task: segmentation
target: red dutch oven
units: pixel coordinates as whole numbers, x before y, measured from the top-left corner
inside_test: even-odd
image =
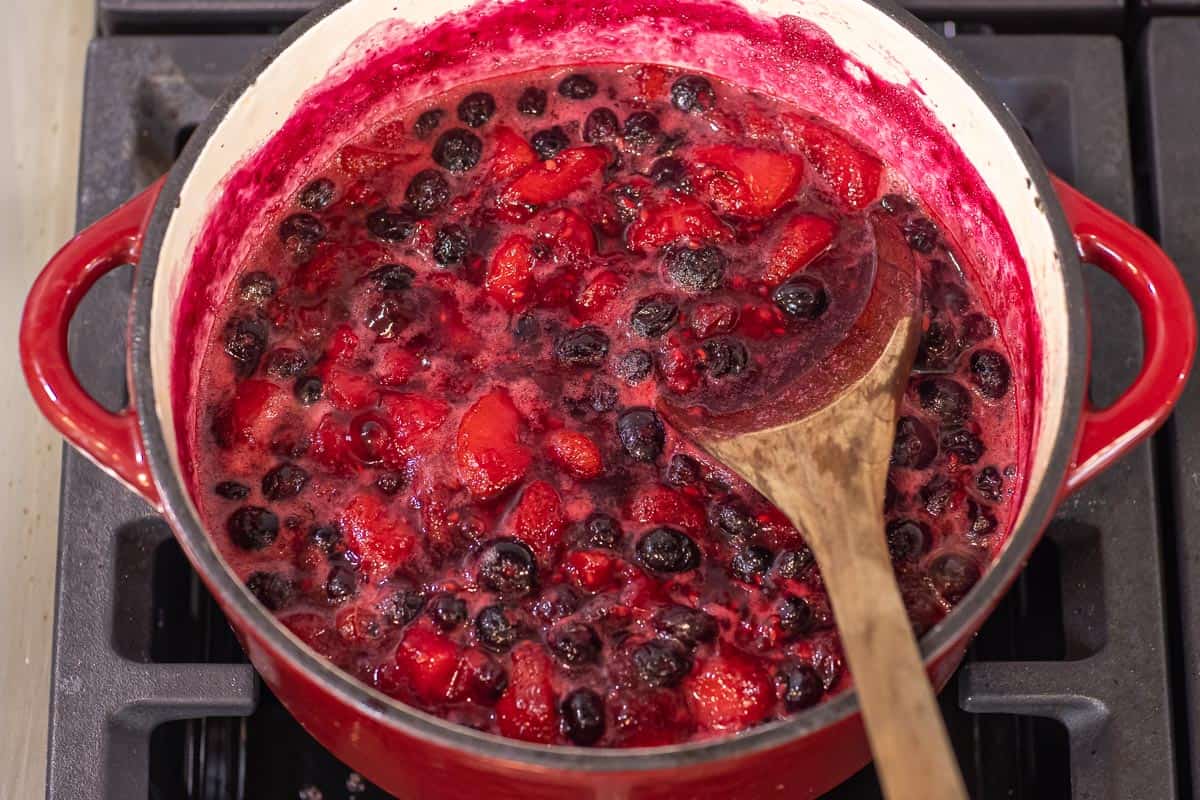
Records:
[[[944,686],[972,637],[1024,564],[1059,500],[1147,436],[1164,420],[1181,391],[1193,358],[1196,335],[1192,306],[1176,269],[1151,239],[1048,174],[1018,125],[936,34],[883,0],[488,0],[349,0],[329,5],[301,21],[220,101],[167,177],[76,237],[52,259],[32,288],[21,325],[21,353],[29,386],[42,410],[71,442],[164,513],[192,563],[239,633],[251,660],[276,695],[323,745],[378,785],[402,797],[597,798],[816,796],[862,767],[870,756],[853,691],[792,717],[727,738],[669,747],[604,751],[531,745],[470,730],[395,702],[340,672],[277,623],[231,573],[200,523],[188,486],[188,404],[200,347],[211,331],[210,309],[222,298],[243,242],[261,230],[278,201],[296,191],[306,168],[362,129],[445,82],[482,79],[554,64],[654,62],[714,73],[807,107],[864,140],[904,174],[976,267],[976,281],[991,301],[1011,353],[1025,443],[1021,455],[1026,482],[1009,542],[977,585],[920,643],[932,680]],[[130,406],[113,414],[88,397],[74,377],[67,356],[67,326],[82,297],[101,275],[124,262],[138,264],[130,321]],[[1118,279],[1140,307],[1145,355],[1140,375],[1112,406],[1096,409],[1085,398],[1090,346],[1080,261],[1099,266]]]

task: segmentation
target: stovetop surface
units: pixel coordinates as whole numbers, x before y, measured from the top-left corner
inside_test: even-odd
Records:
[[[1200,671],[1200,499],[1200,430],[1200,389],[1192,386],[1169,427],[1153,445],[1142,446],[1063,505],[1025,572],[974,642],[965,665],[940,699],[973,797],[980,800],[1169,799],[1188,797],[1200,761],[1187,732],[1196,729],[1197,687],[1185,680]],[[276,800],[334,800],[384,797],[310,739],[254,676],[220,613],[196,579],[162,519],[69,447],[64,456],[48,789],[51,800]],[[952,39],[1020,120],[1050,168],[1125,218],[1154,223],[1200,298],[1200,154],[1194,144],[1197,84],[1189,78],[1200,43],[1200,20],[1167,19],[1124,29],[1124,35],[1063,35],[1075,16],[1047,16],[1053,35],[972,34]],[[164,172],[216,95],[272,38],[253,35],[106,35],[91,44],[86,82],[78,216],[82,228]],[[88,295],[71,328],[71,353],[84,386],[114,409],[125,401],[123,342],[131,272],[113,272]],[[1090,268],[1085,272],[1094,327],[1092,399],[1107,403],[1136,374],[1140,358],[1137,310],[1112,280]],[[286,8],[291,15],[309,6],[301,0],[100,0],[101,9]],[[1119,0],[1062,0],[1037,6],[1094,13],[1086,29],[1123,25]],[[838,800],[876,800],[882,795],[869,767],[829,796]],[[976,19],[982,7],[1023,7],[1027,3],[914,2],[932,13]],[[172,29],[222,30],[230,20],[204,24],[168,16]],[[941,26],[944,31],[989,30],[973,24]]]

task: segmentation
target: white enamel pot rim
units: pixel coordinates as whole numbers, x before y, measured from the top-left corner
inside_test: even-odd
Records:
[[[743,756],[774,748],[858,713],[856,694],[850,691],[785,720],[765,724],[732,737],[659,748],[608,750],[537,746],[474,731],[391,700],[337,669],[281,627],[226,567],[195,512],[175,463],[161,406],[169,400],[156,395],[151,337],[170,336],[170,331],[152,329],[159,260],[179,199],[196,161],[237,100],[255,85],[262,71],[315,26],[359,0],[337,0],[317,10],[288,30],[260,63],[254,65],[230,88],[192,137],[167,178],[148,226],[137,271],[131,323],[131,367],[134,396],[144,448],[165,512],[185,550],[223,604],[294,665],[317,679],[344,704],[412,735],[450,747],[534,767],[559,770],[631,772],[669,768]],[[1036,201],[1052,237],[1065,306],[1060,328],[1043,334],[1055,337],[1066,367],[1057,394],[1041,400],[1043,413],[1061,418],[1036,473],[1029,476],[1021,516],[1006,547],[969,594],[921,640],[921,649],[927,664],[964,644],[963,631],[975,631],[1023,566],[1054,509],[1073,455],[1086,382],[1087,344],[1081,274],[1074,241],[1045,168],[1017,122],[989,92],[980,77],[929,28],[887,0],[852,0],[849,5],[884,15],[911,37],[913,44],[935,54],[980,101],[1031,180],[1029,202]]]

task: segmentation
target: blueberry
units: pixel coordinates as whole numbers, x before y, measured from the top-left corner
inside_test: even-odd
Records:
[[[487,123],[494,113],[496,108],[494,97],[490,94],[485,92],[473,92],[462,99],[457,108],[457,115],[460,121],[472,128],[477,128]]]
[[[302,468],[292,463],[283,463],[266,473],[262,481],[262,493],[267,499],[276,501],[292,498],[300,494],[309,479],[309,474]]]
[[[445,115],[445,110],[438,108],[434,108],[421,113],[417,118],[413,126],[413,131],[417,138],[422,140],[428,138],[440,125]]]
[[[773,555],[770,550],[759,546],[746,546],[738,550],[731,560],[729,568],[732,575],[739,580],[749,583],[757,583],[769,569],[773,560]]]
[[[411,212],[405,209],[397,211],[390,211],[386,209],[378,209],[369,213],[366,218],[366,227],[369,233],[379,239],[389,242],[400,242],[406,240],[412,235],[416,221]]]
[[[710,522],[728,537],[733,538],[748,538],[758,531],[754,521],[746,511],[735,500],[716,505],[710,509]]]
[[[709,377],[717,379],[732,375],[736,376],[744,372],[749,364],[749,355],[746,347],[740,340],[730,337],[706,341],[702,347],[704,358],[703,366]]]
[[[554,621],[573,614],[579,607],[579,598],[573,589],[565,585],[558,585],[547,588],[532,606],[531,610],[533,614],[543,621]]]
[[[314,404],[321,399],[323,392],[323,384],[320,378],[310,375],[299,378],[294,386],[294,395],[301,404],[306,406]]]
[[[907,562],[916,561],[930,549],[931,541],[931,534],[928,528],[921,522],[910,519],[896,519],[887,524],[885,533],[888,550],[893,562]]]
[[[969,395],[965,388],[953,379],[939,377],[922,380],[917,387],[918,397],[923,408],[937,417],[945,425],[952,426],[961,424],[971,412],[972,403]]]
[[[436,263],[441,266],[447,266],[461,262],[467,254],[470,246],[470,238],[466,230],[460,226],[451,224],[442,227],[437,230],[433,247],[433,256]]]
[[[935,474],[920,490],[920,495],[924,509],[930,516],[937,517],[943,513],[950,502],[955,486],[944,476]]]
[[[267,341],[267,328],[263,321],[254,317],[235,317],[226,324],[223,332],[224,352],[230,357],[239,376],[246,377],[254,372],[266,347]]]
[[[391,624],[398,627],[405,625],[417,617],[425,605],[426,599],[422,593],[410,588],[403,588],[390,593],[378,604],[378,608],[384,619]]]
[[[315,212],[322,211],[330,205],[334,196],[335,186],[332,180],[325,178],[319,178],[312,181],[302,188],[297,198],[298,205],[308,210]]]
[[[354,595],[357,590],[357,577],[351,564],[345,560],[339,559],[333,563],[327,575],[324,587],[327,599],[335,604],[343,602]]]
[[[591,98],[596,94],[598,89],[597,85],[587,74],[575,73],[566,77],[559,83],[557,90],[560,95],[566,98],[574,100],[583,100]]]
[[[251,487],[236,481],[229,480],[218,483],[214,488],[214,492],[219,496],[225,499],[232,500],[241,500],[248,496]]]
[[[901,195],[892,193],[883,196],[880,200],[880,205],[884,211],[893,216],[903,211],[911,210],[912,206],[911,202]]]
[[[516,338],[523,341],[532,341],[536,339],[540,331],[540,327],[536,318],[531,314],[524,314],[516,319],[513,333]]]
[[[227,521],[227,531],[235,545],[244,550],[261,550],[274,542],[278,534],[279,526],[278,517],[266,508],[254,506],[244,506],[234,511]]]
[[[273,277],[266,272],[254,271],[244,275],[239,282],[239,296],[242,301],[256,305],[261,305],[271,298],[277,290],[277,283]]]
[[[537,587],[537,564],[532,552],[526,545],[518,541],[509,539],[499,539],[488,544],[480,553],[478,564],[480,582],[489,589],[501,595],[513,597],[521,597],[527,595]]]
[[[319,525],[312,528],[308,534],[308,539],[312,544],[325,553],[332,553],[342,538],[340,530],[334,525]]]
[[[933,252],[938,240],[938,231],[935,225],[925,217],[917,217],[902,225],[902,232],[910,248],[918,253],[927,254]]]
[[[555,126],[535,132],[531,138],[531,144],[535,152],[543,159],[551,159],[563,150],[570,146],[570,140],[563,127]]]
[[[428,216],[443,208],[450,198],[450,188],[448,182],[441,172],[435,169],[426,169],[419,172],[411,179],[406,188],[405,197],[407,203],[418,215]]]
[[[672,328],[678,319],[678,306],[668,295],[656,294],[638,300],[633,309],[630,319],[630,324],[634,332],[645,338],[657,338]]]
[[[639,645],[633,650],[632,659],[640,678],[648,685],[658,687],[671,687],[677,685],[692,668],[692,659],[686,648],[679,642],[669,638],[649,640]]]
[[[541,116],[546,110],[548,98],[546,91],[537,87],[531,86],[525,88],[517,99],[516,108],[522,114],[533,116]]]
[[[702,294],[714,291],[721,286],[729,260],[719,248],[710,245],[694,249],[685,247],[670,249],[665,260],[665,270],[670,280],[686,291]]]
[[[681,531],[673,528],[663,526],[652,529],[638,540],[635,550],[638,562],[645,568],[654,572],[671,573],[688,571],[696,568],[700,562],[700,552],[694,541]]]
[[[976,486],[981,496],[993,502],[998,502],[1002,497],[1004,481],[998,469],[993,466],[987,466],[980,471],[976,479]]]
[[[669,485],[681,488],[690,486],[698,482],[702,476],[702,469],[700,463],[692,457],[682,453],[676,453],[669,461],[664,478],[665,482]]]
[[[941,451],[955,456],[960,463],[967,464],[974,464],[981,458],[986,449],[981,440],[969,431],[963,428],[956,428],[943,433],[941,439]]]
[[[613,516],[599,512],[590,515],[584,523],[584,534],[581,542],[582,546],[609,549],[617,549],[622,539],[622,530],[620,524]]]
[[[612,110],[606,107],[599,107],[591,111],[585,119],[582,136],[585,141],[591,143],[609,142],[616,136],[620,126],[618,118]]]
[[[495,604],[484,607],[477,615],[474,621],[474,626],[476,638],[483,647],[496,652],[504,652],[511,648],[520,637],[520,630],[518,625],[510,616],[509,612],[501,605]]]
[[[634,407],[624,412],[619,416],[616,424],[618,436],[626,453],[637,461],[651,462],[656,460],[661,453],[665,442],[665,429],[661,420],[656,412],[647,407]]]
[[[633,113],[626,119],[622,132],[625,142],[640,152],[653,142],[661,134],[659,118],[649,111],[638,111]]]
[[[471,170],[479,163],[482,152],[482,143],[478,136],[466,129],[454,128],[440,135],[433,148],[433,159],[438,165],[452,173],[462,173]]]
[[[814,613],[808,601],[800,597],[789,595],[781,599],[776,606],[776,611],[782,631],[789,637],[796,637],[808,634],[814,626]]]
[[[406,321],[401,307],[395,299],[385,298],[381,302],[370,305],[363,316],[363,324],[382,340],[392,339],[405,325]]]
[[[786,550],[780,553],[776,561],[775,568],[777,574],[782,578],[796,580],[804,578],[814,566],[815,561],[810,549],[806,547],[796,550]]]
[[[569,666],[578,666],[586,664],[596,663],[599,659],[602,647],[600,639],[595,630],[586,624],[576,622],[564,624],[551,632],[548,638],[549,649],[558,659]]]
[[[934,587],[947,602],[953,604],[962,599],[982,576],[977,562],[973,559],[958,553],[951,552],[939,556],[930,564],[928,575]]]
[[[369,272],[367,278],[374,283],[376,288],[383,292],[404,292],[411,288],[416,277],[415,271],[410,267],[400,264],[385,264]]]
[[[788,711],[796,711],[808,708],[816,704],[824,694],[824,687],[816,670],[809,665],[793,664],[784,667],[780,674],[780,680],[784,688],[783,700]]]
[[[560,706],[560,712],[566,737],[575,745],[584,746],[593,745],[601,739],[605,731],[605,710],[603,698],[592,689],[580,688],[572,691],[565,696]]]
[[[428,612],[434,623],[444,631],[451,631],[466,621],[468,613],[467,606],[464,600],[451,594],[439,594],[430,600],[427,605]]]
[[[639,384],[649,376],[653,366],[652,356],[648,351],[641,349],[634,349],[624,354],[618,363],[616,370],[617,374],[626,384],[631,386]]]
[[[308,365],[308,358],[302,350],[289,348],[277,348],[268,353],[265,365],[266,372],[272,376],[283,379],[297,377]]]
[[[990,399],[999,399],[1007,393],[1011,378],[1011,371],[1008,363],[1004,356],[993,350],[979,350],[972,355],[970,360],[971,380],[981,394]]]
[[[772,294],[772,298],[777,307],[790,319],[806,321],[818,319],[827,310],[829,303],[827,292],[821,282],[814,277],[801,275],[777,287]]]
[[[619,396],[615,387],[602,381],[593,381],[589,387],[587,396],[593,410],[599,413],[604,413],[612,410],[616,406]]]
[[[670,98],[673,105],[682,112],[689,113],[702,113],[712,108],[715,103],[715,93],[709,80],[701,76],[689,74],[679,77],[672,85],[670,91]]]
[[[246,583],[247,587],[266,608],[272,611],[278,611],[291,604],[296,595],[296,586],[292,580],[275,572],[257,571],[250,575]]]
[[[325,224],[309,213],[298,213],[285,218],[280,224],[278,230],[279,239],[293,252],[297,252],[322,240],[326,234]]]
[[[655,160],[651,165],[647,173],[648,177],[658,186],[678,187],[687,177],[687,171],[682,161],[672,156],[666,156]]]
[[[653,621],[655,629],[690,647],[715,639],[718,632],[717,622],[712,616],[701,610],[683,606],[675,605],[666,607],[655,614]]]
[[[898,421],[890,459],[890,463],[897,467],[918,470],[926,468],[936,456],[938,451],[937,441],[934,434],[926,424],[913,416],[902,416]]]
[[[961,350],[959,339],[951,323],[934,321],[924,333],[915,360],[914,369],[926,372],[945,372],[952,368]]]
[[[967,516],[969,524],[969,533],[974,536],[985,536],[995,531],[998,525],[997,519],[988,507],[978,503],[972,499],[967,500]]]
[[[604,363],[610,346],[609,338],[605,332],[596,326],[586,325],[564,333],[555,343],[554,354],[557,361],[562,364],[581,367],[598,367]]]
[[[377,476],[374,483],[377,489],[384,494],[389,496],[394,495],[405,485],[405,479],[403,473],[393,472],[383,472]]]

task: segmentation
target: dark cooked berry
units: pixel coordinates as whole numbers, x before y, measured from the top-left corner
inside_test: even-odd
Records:
[[[450,188],[448,182],[441,172],[435,169],[426,169],[417,173],[408,183],[405,194],[406,203],[419,215],[428,216],[438,211],[448,202],[450,195]]]
[[[904,196],[897,194],[886,194],[880,200],[881,207],[889,214],[894,215],[902,211],[906,211],[912,209],[912,204]]]
[[[477,128],[487,123],[494,113],[496,108],[495,99],[491,94],[484,92],[473,92],[462,99],[457,108],[457,115],[460,121],[472,128]]]
[[[438,108],[434,108],[421,113],[417,118],[413,126],[414,135],[419,139],[426,139],[439,127],[445,115],[445,110]]]
[[[941,451],[954,455],[960,463],[969,464],[976,463],[982,456],[986,449],[982,441],[969,431],[963,428],[956,428],[943,433],[941,439]]]
[[[522,597],[534,590],[537,585],[537,565],[533,554],[527,546],[519,541],[508,539],[501,539],[489,543],[480,554],[478,564],[480,581],[487,588],[501,595],[512,597]]]
[[[677,453],[671,457],[665,472],[664,479],[668,485],[683,488],[697,483],[702,478],[702,468],[697,460],[683,453]]]
[[[685,134],[681,132],[676,132],[671,134],[663,136],[655,150],[655,155],[669,155],[688,142]]]
[[[410,267],[400,264],[385,264],[369,272],[368,277],[379,290],[385,292],[404,292],[411,288],[416,277],[415,271]]]
[[[961,350],[958,337],[951,323],[935,321],[931,324],[922,337],[914,364],[914,369],[925,372],[942,372],[951,370]]]
[[[447,266],[462,262],[470,247],[470,238],[466,230],[460,226],[451,224],[442,227],[437,230],[433,247],[433,255],[435,262],[441,266]]]
[[[270,470],[262,479],[262,493],[267,499],[277,501],[291,498],[300,494],[309,479],[309,474],[302,468],[292,463],[283,463]]]
[[[990,399],[999,399],[1007,393],[1011,377],[1010,367],[1006,359],[998,352],[991,350],[979,350],[972,355],[970,360],[971,380],[981,394]]]
[[[242,301],[256,305],[261,305],[271,298],[277,290],[277,283],[273,277],[266,272],[254,271],[244,275],[239,282],[239,296]]]
[[[700,552],[694,541],[681,531],[661,525],[642,536],[638,541],[635,549],[638,562],[648,570],[663,573],[672,573],[688,571],[696,568],[700,562]]]
[[[380,302],[370,305],[363,316],[363,324],[380,338],[384,340],[393,338],[405,325],[405,320],[401,306],[395,299],[387,298]]]
[[[769,569],[774,557],[770,550],[760,546],[752,545],[740,548],[731,559],[729,568],[732,575],[738,579],[750,583],[757,583]]]
[[[784,579],[797,580],[806,577],[815,564],[814,558],[810,549],[805,546],[798,550],[786,550],[780,553],[776,561],[775,568],[777,574]]]
[[[756,525],[748,513],[735,500],[716,505],[710,509],[710,522],[727,536],[731,538],[748,538],[756,532]]]
[[[888,550],[893,562],[905,562],[916,561],[930,549],[931,543],[931,535],[929,529],[921,522],[910,519],[898,519],[889,522],[886,528],[886,538]]]
[[[318,212],[323,210],[329,206],[333,199],[335,188],[333,181],[326,178],[319,178],[307,184],[300,192],[297,198],[298,205],[310,211]]]
[[[541,116],[546,110],[548,100],[547,91],[532,85],[524,89],[517,99],[516,108],[520,113],[531,116]]]
[[[244,550],[261,550],[274,542],[278,534],[279,526],[278,517],[268,509],[256,506],[243,506],[232,513],[227,522],[227,531],[234,544]]]
[[[905,223],[902,227],[903,234],[910,248],[919,253],[926,254],[933,252],[938,240],[938,232],[936,227],[929,219],[922,217],[916,217]]]
[[[781,630],[789,637],[796,637],[805,635],[811,631],[814,625],[814,613],[809,602],[803,598],[791,595],[782,598],[776,606],[776,612]]]
[[[557,125],[550,128],[541,130],[534,133],[530,141],[535,152],[543,159],[551,159],[563,150],[570,146],[570,139],[563,128]]]
[[[682,161],[672,156],[665,156],[655,160],[651,165],[647,173],[648,177],[657,185],[674,187],[679,185],[687,176],[687,171]]]
[[[478,136],[466,129],[456,128],[447,131],[440,135],[434,146],[432,155],[435,163],[453,173],[461,173],[471,170],[479,163],[482,152],[482,143]]]
[[[598,89],[597,85],[587,74],[575,73],[566,77],[559,83],[557,90],[560,95],[566,98],[574,100],[583,100],[591,98],[596,94]]]
[[[321,399],[323,392],[323,384],[320,378],[310,375],[299,378],[294,386],[294,394],[296,398],[301,404],[306,406],[314,404]]]
[[[272,611],[278,611],[291,604],[296,595],[296,586],[292,580],[275,572],[258,571],[250,575],[246,583],[247,587],[266,608]]]
[[[622,539],[622,530],[618,521],[613,516],[598,512],[590,515],[584,523],[581,545],[588,547],[610,549],[617,549]]]
[[[289,348],[277,348],[268,353],[265,365],[266,372],[274,377],[283,379],[297,377],[308,365],[308,358],[302,350]]]
[[[218,483],[214,488],[215,493],[222,498],[232,500],[238,500],[246,498],[250,491],[250,487],[245,484],[231,480]]]
[[[637,461],[651,462],[656,460],[661,453],[665,442],[665,429],[659,415],[650,408],[636,407],[623,412],[619,417],[616,424],[618,436],[626,453]]]
[[[679,77],[672,85],[670,91],[670,98],[673,105],[678,109],[686,113],[700,113],[710,110],[715,103],[715,93],[709,80],[699,75],[688,74]]]
[[[610,344],[608,335],[597,326],[587,325],[564,333],[555,343],[554,356],[559,363],[582,367],[597,367],[602,365],[606,358]]]
[[[334,525],[319,525],[312,528],[308,534],[308,539],[312,544],[325,553],[332,553],[341,540],[341,531]]]
[[[573,744],[581,746],[591,746],[603,737],[606,728],[604,702],[602,697],[591,689],[580,688],[572,691],[565,696],[560,706],[560,713],[565,734]]]
[[[331,567],[327,576],[324,587],[327,599],[334,603],[340,603],[354,595],[357,590],[357,577],[352,566],[347,561],[338,560]]]
[[[391,211],[384,209],[378,209],[369,213],[366,218],[366,226],[369,233],[379,239],[390,242],[399,242],[408,239],[413,233],[415,222],[413,215],[408,210]]]
[[[936,456],[938,451],[937,443],[934,433],[925,423],[914,417],[902,416],[898,421],[890,459],[891,465],[903,468],[920,470],[926,468]]]
[[[266,347],[267,341],[267,331],[265,323],[256,317],[237,317],[230,320],[223,330],[224,350],[233,362],[237,373],[244,377],[254,372]]]
[[[383,472],[377,476],[374,483],[377,489],[385,495],[395,495],[405,484],[404,474],[396,472]]]
[[[999,523],[990,508],[968,498],[967,504],[967,516],[969,524],[969,533],[974,536],[985,536],[995,531]]]
[[[777,287],[772,294],[772,299],[777,307],[789,318],[795,320],[808,321],[817,319],[827,310],[829,302],[827,292],[819,280],[813,277],[801,275]]]
[[[648,351],[641,349],[635,349],[625,353],[618,363],[616,370],[618,376],[628,385],[637,385],[648,377],[653,367],[652,355]]]
[[[665,270],[669,278],[677,285],[687,291],[695,293],[708,293],[720,288],[723,281],[728,259],[720,249],[711,245],[694,249],[690,248],[675,248],[668,252],[665,261]]]
[[[585,119],[582,136],[585,141],[591,143],[597,143],[611,141],[616,136],[620,126],[619,120],[614,111],[606,107],[599,107],[591,111]]]
[[[780,674],[780,681],[784,686],[783,698],[786,708],[790,711],[799,711],[813,706],[820,700],[824,693],[824,687],[820,677],[816,670],[810,666],[802,664],[791,664],[784,667]]]
[[[536,318],[531,314],[523,314],[515,321],[513,333],[516,338],[523,341],[532,341],[536,339],[540,331],[540,326]]]
[[[326,231],[324,224],[310,213],[298,213],[285,218],[280,224],[278,230],[279,239],[292,251],[296,252],[304,247],[315,244],[325,237]]]
[[[468,611],[465,601],[458,597],[451,594],[439,594],[431,599],[427,605],[427,610],[434,623],[445,632],[455,629],[467,619]]]
[[[715,639],[718,629],[716,620],[706,612],[685,606],[674,605],[666,607],[655,614],[653,621],[655,629],[690,647]]]
[[[961,554],[952,552],[937,556],[929,566],[928,576],[934,587],[947,602],[953,604],[961,600],[980,578],[981,572],[977,560]]]
[[[657,338],[672,328],[678,319],[678,306],[670,296],[662,294],[655,294],[638,300],[633,309],[630,319],[630,323],[634,332],[645,338]]]
[[[556,628],[548,636],[549,650],[561,661],[570,666],[578,666],[597,662],[600,656],[602,645],[599,637],[593,628],[583,623],[573,622]]]
[[[398,627],[405,625],[417,617],[426,603],[426,597],[418,591],[410,588],[403,588],[395,591],[387,596],[379,603],[378,608],[384,619],[391,624]]]
[[[993,502],[998,502],[1002,497],[1004,481],[1000,472],[995,466],[987,466],[980,471],[976,479],[976,486],[981,496]]]
[[[593,410],[599,413],[604,413],[612,410],[616,406],[619,396],[616,388],[609,384],[601,381],[593,381],[588,388],[587,398]]]
[[[935,475],[921,488],[919,493],[924,509],[930,516],[938,517],[945,511],[952,497],[955,488],[954,484],[943,475]]]
[[[474,621],[475,636],[482,646],[495,652],[504,652],[511,648],[520,637],[520,630],[518,624],[510,617],[510,613],[501,605],[495,604],[484,607],[477,615]]]
[[[967,390],[953,379],[939,377],[924,379],[918,386],[918,395],[922,408],[936,416],[944,424],[949,426],[961,424],[970,414],[972,403]]]
[[[687,649],[682,643],[669,638],[646,640],[632,651],[632,659],[640,678],[648,685],[658,687],[671,687],[677,685],[692,668],[692,659]]]
[[[656,115],[647,111],[638,111],[633,113],[626,119],[622,132],[624,141],[636,150],[641,151],[651,144],[660,134],[660,122]]]
[[[579,597],[571,587],[564,585],[558,585],[547,588],[537,599],[533,604],[531,610],[534,615],[544,621],[554,621],[573,614],[579,607]]]
[[[710,378],[719,378],[738,375],[745,371],[749,363],[749,354],[745,345],[738,339],[729,337],[718,339],[707,340],[702,347],[704,358],[701,366],[706,371]]]
[[[972,313],[962,319],[962,339],[965,346],[973,345],[990,338],[995,334],[995,328],[993,322],[985,315],[981,313]]]

